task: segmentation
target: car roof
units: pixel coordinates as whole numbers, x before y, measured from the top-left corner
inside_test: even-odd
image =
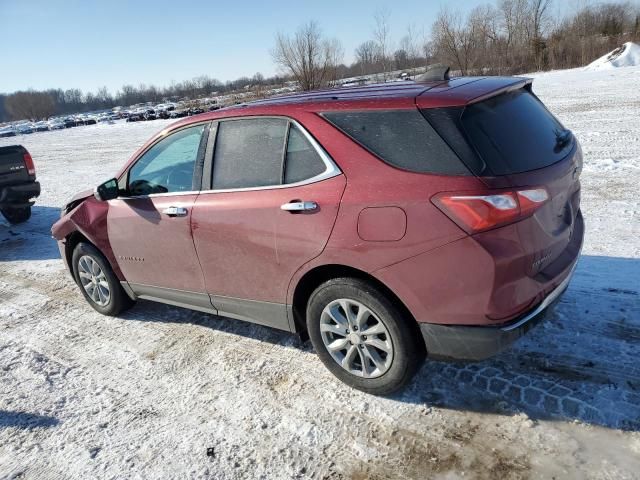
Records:
[[[373,97],[378,98],[382,97],[389,98],[414,98],[426,90],[443,82],[434,82],[422,83],[410,81],[399,81],[397,82],[372,84],[361,86],[335,88],[296,93],[272,97],[262,100],[253,101],[247,104],[247,106],[264,106],[286,104],[295,104],[321,102],[336,100],[346,101],[353,100],[359,100]]]
[[[413,81],[402,81],[354,87],[336,88],[283,95],[236,105],[185,118],[172,125],[170,129],[205,120],[214,120],[240,116],[263,115],[286,115],[294,110],[318,113],[340,110],[347,111],[351,110],[429,108],[434,107],[461,106],[490,97],[506,90],[523,87],[531,83],[531,79],[520,77],[460,77],[442,81],[417,82]]]

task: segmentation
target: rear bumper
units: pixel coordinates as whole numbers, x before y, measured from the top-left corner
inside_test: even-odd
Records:
[[[36,181],[19,184],[0,187],[0,206],[7,206],[9,205],[19,207],[32,205],[31,199],[40,195],[40,184]]]
[[[565,279],[553,290],[535,307],[506,325],[496,326],[460,326],[419,323],[429,357],[439,359],[474,361],[480,361],[495,355],[509,346],[546,318],[548,313],[566,290],[575,270],[577,263],[576,259]]]

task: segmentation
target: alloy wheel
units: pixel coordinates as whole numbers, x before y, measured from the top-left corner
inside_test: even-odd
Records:
[[[333,359],[344,369],[354,375],[365,378],[375,378],[381,376],[389,370],[393,360],[393,345],[388,329],[379,317],[366,306],[360,302],[350,299],[337,299],[328,304],[322,311],[320,322],[320,331],[323,343]]]
[[[78,261],[78,273],[82,286],[93,302],[99,306],[105,306],[110,302],[111,293],[107,279],[103,271],[93,257],[86,255],[82,255]]]

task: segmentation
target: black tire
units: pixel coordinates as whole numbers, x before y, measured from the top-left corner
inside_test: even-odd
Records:
[[[1,211],[3,215],[9,223],[13,224],[17,224],[22,223],[26,221],[30,218],[31,214],[31,206],[27,207],[21,207],[17,208],[7,207],[3,208]]]
[[[424,349],[416,335],[412,324],[415,320],[406,317],[380,289],[366,281],[354,278],[336,278],[321,284],[312,294],[307,305],[306,317],[308,333],[312,343],[321,361],[338,379],[352,387],[365,392],[377,395],[387,395],[400,389],[410,381],[424,360]],[[388,332],[392,346],[393,355],[387,370],[376,378],[365,378],[352,373],[343,367],[332,357],[324,343],[320,327],[322,314],[325,308],[338,299],[349,299],[362,305],[377,317],[376,321],[381,321]],[[345,348],[345,352],[355,344],[349,343]],[[357,346],[364,349],[369,347],[358,344]],[[363,358],[362,354],[359,358],[360,366]],[[381,337],[386,339],[386,333]],[[359,355],[359,350],[353,350]],[[365,371],[362,365],[360,371]],[[360,335],[364,332],[361,327]]]
[[[87,302],[97,311],[102,314],[110,316],[115,316],[124,311],[132,307],[135,302],[127,295],[111,268],[109,263],[99,250],[89,243],[80,242],[75,248],[72,257],[72,265],[74,278]],[[104,305],[98,304],[88,293],[83,286],[80,276],[80,269],[79,265],[80,259],[85,256],[88,256],[97,263],[103,273],[109,288],[109,294],[108,302]]]

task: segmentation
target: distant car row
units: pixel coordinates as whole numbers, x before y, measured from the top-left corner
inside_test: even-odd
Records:
[[[110,123],[117,120],[124,119],[128,122],[133,122],[160,119],[180,118],[195,115],[220,108],[219,104],[211,104],[207,109],[196,107],[187,107],[180,104],[164,103],[153,106],[135,106],[128,109],[117,108],[113,110],[96,113],[73,115],[53,118],[47,121],[14,123],[0,128],[0,137],[10,137],[38,132],[68,128],[85,125],[93,125],[99,123]]]
[[[221,107],[217,104],[213,104],[207,108],[207,110],[199,107],[183,108],[179,108],[175,105],[172,105],[166,108],[160,108],[163,107],[159,105],[154,108],[148,107],[144,107],[128,112],[127,118],[127,122],[133,122],[160,119],[172,119],[185,117],[199,114],[219,109]]]
[[[62,118],[53,118],[48,121],[30,122],[26,122],[15,124],[0,128],[0,137],[10,137],[18,135],[23,135],[38,132],[68,128],[83,125],[90,125],[95,124],[103,119],[93,116],[71,116]]]

